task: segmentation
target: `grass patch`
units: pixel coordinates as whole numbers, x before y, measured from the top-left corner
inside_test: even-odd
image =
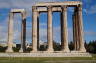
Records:
[[[94,57],[0,57],[0,63],[44,63],[47,61],[58,61],[71,60],[96,60],[96,54],[91,55]],[[50,62],[46,62],[48,63],[50,63]],[[63,61],[63,63],[64,63],[64,62]]]

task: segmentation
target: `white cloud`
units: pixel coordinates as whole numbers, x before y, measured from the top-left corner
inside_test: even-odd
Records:
[[[0,41],[7,41],[6,37],[7,39],[7,36],[6,27],[2,26],[0,26]],[[4,29],[5,29],[5,30],[4,31]]]
[[[7,41],[7,37],[8,33],[7,35],[8,29],[8,23],[7,25],[8,21],[7,22],[8,18],[6,18],[7,19],[3,19],[5,20],[0,23],[0,41]]]
[[[0,8],[10,8],[11,7],[10,3],[4,2],[1,3],[0,1]]]
[[[40,39],[40,40],[45,41],[47,40],[47,29],[45,28],[41,28],[40,30],[39,28],[40,37],[39,35]]]

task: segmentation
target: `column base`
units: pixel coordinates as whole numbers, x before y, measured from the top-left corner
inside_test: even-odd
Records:
[[[51,53],[49,52],[54,52],[54,49],[53,48],[47,49],[46,53],[47,52],[48,52]]]
[[[70,52],[69,48],[65,48],[65,49],[60,50],[65,53],[66,53]]]
[[[9,53],[13,52],[13,49],[11,48],[7,48],[6,52],[10,52]]]
[[[84,48],[80,48],[79,51],[80,52],[84,53],[85,51],[86,53],[86,49]]]
[[[22,47],[19,51],[19,52],[23,52],[23,51]]]
[[[34,50],[30,51],[30,53],[37,53],[39,51],[37,50]]]
[[[79,53],[79,51],[78,50],[75,50],[71,51],[71,53]]]

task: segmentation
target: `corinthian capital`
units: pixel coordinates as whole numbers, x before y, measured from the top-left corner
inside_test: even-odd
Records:
[[[65,5],[61,6],[61,7],[63,11],[67,11],[67,7],[68,6]]]
[[[37,7],[36,6],[32,6],[32,11],[37,11]]]
[[[48,6],[47,9],[48,7],[48,11],[52,11],[52,6]]]
[[[78,11],[82,11],[82,5],[78,5]]]

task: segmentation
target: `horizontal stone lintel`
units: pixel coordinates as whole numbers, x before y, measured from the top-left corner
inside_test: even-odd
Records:
[[[82,2],[78,1],[67,1],[63,2],[49,2],[37,3],[35,6],[39,7],[42,6],[40,7],[45,6],[60,6],[65,5],[69,6],[80,5],[81,4],[82,6]]]
[[[37,11],[42,12],[47,12],[48,11],[47,8],[43,7],[41,8],[37,8]],[[57,11],[55,12],[59,11],[62,11],[61,7],[54,7],[53,6],[52,11]]]
[[[11,12],[14,13],[21,13],[26,11],[23,9],[12,9]]]

